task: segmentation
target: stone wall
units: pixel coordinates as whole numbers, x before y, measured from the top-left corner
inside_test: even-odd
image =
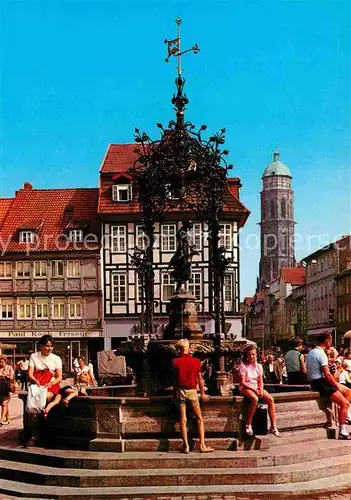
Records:
[[[94,396],[73,399],[68,408],[60,405],[51,411],[47,420],[40,423],[41,442],[49,447],[54,446],[98,450],[104,451],[109,450],[113,451],[159,449],[158,444],[172,441],[180,437],[176,411],[170,396],[150,397],[99,397]],[[276,405],[278,427],[283,433],[304,428],[313,428],[325,426],[327,421],[325,412],[326,400],[320,399],[318,393],[309,391],[275,394],[273,395]],[[243,398],[239,396],[229,397],[214,396],[207,402],[202,404],[202,408],[207,438],[213,438],[222,449],[237,449],[236,441],[240,439],[241,421],[239,417],[242,411]],[[196,436],[196,422],[189,416],[190,435]]]

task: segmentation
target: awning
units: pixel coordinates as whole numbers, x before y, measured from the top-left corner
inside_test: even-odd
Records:
[[[310,336],[316,336],[323,332],[328,332],[326,333],[332,334],[334,333],[335,327],[328,327],[326,328],[321,328],[309,330],[307,331],[307,335]]]

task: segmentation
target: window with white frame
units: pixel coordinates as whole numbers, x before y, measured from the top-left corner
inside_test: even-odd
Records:
[[[219,246],[224,246],[226,250],[232,250],[232,228],[230,224],[221,224],[220,227],[219,238],[220,236]]]
[[[36,315],[36,319],[48,319],[49,315],[49,303],[48,299],[38,299],[37,298],[35,307]]]
[[[12,263],[10,262],[0,262],[0,278],[7,278],[12,276]]]
[[[202,230],[202,224],[200,223],[194,223],[192,229],[190,233],[192,241],[193,247],[194,245],[194,250],[199,251],[203,250],[202,249],[202,235],[203,237]]]
[[[119,226],[112,226],[111,229],[111,234],[112,252],[125,252],[126,250],[126,226],[122,225],[117,225]]]
[[[81,318],[82,309],[81,300],[79,299],[70,299],[69,304],[69,317],[72,318]]]
[[[80,261],[76,260],[69,260],[67,263],[67,275],[69,278],[72,277],[79,277],[80,275]]]
[[[32,231],[21,231],[19,235],[19,242],[22,243],[33,243],[34,241],[34,232]]]
[[[112,292],[113,302],[118,304],[119,303],[126,303],[127,299],[127,278],[126,274],[114,274],[112,277]]]
[[[79,229],[73,229],[69,231],[69,242],[76,243],[84,242],[83,241],[83,230]]]
[[[52,315],[54,319],[64,319],[65,317],[65,303],[63,299],[62,299],[56,298],[58,299],[53,299],[52,308]]]
[[[163,273],[162,276],[162,287],[161,294],[163,303],[164,302],[169,300],[175,293],[176,285],[174,277],[169,274],[170,273]]]
[[[196,271],[191,273],[191,276],[188,283],[188,290],[192,295],[196,297],[197,300],[202,300],[202,275],[201,271]]]
[[[142,298],[143,294],[143,290],[141,282],[141,278],[139,274],[135,273],[136,287],[136,299],[137,303],[141,303]]]
[[[223,296],[225,304],[225,311],[229,311],[233,309],[233,274],[231,273],[225,273],[224,277],[223,292]]]
[[[132,185],[130,184],[117,184],[112,186],[112,200],[114,201],[123,202],[127,202],[132,200]]]
[[[174,224],[163,224],[161,227],[161,237],[162,251],[170,252],[174,252],[176,249],[176,225]]]
[[[13,304],[12,299],[0,299],[1,309],[1,318],[4,319],[13,319]]]
[[[64,264],[62,260],[53,260],[51,263],[51,270],[52,276],[53,278],[62,277],[64,276]]]
[[[18,299],[17,308],[17,318],[18,320],[31,319],[32,315],[31,307],[31,303],[30,299]]]
[[[16,276],[19,277],[30,277],[30,262],[28,261],[18,261],[20,262],[16,262]]]
[[[146,249],[147,245],[147,237],[143,229],[143,226],[139,225],[137,225],[136,228],[136,246],[140,249]]]
[[[47,275],[47,261],[35,261],[34,264],[34,276],[37,277],[46,277]]]

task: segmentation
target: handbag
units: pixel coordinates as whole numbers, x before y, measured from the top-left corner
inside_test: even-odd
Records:
[[[46,405],[47,392],[47,388],[33,384],[29,386],[28,391],[26,406],[26,411],[30,414],[36,415],[41,413],[44,409]]]
[[[265,404],[259,404],[256,410],[252,420],[252,427],[254,435],[267,435],[268,433],[268,406]]]

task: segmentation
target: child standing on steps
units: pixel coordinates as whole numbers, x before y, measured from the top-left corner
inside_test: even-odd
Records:
[[[176,342],[176,350],[178,351],[179,357],[173,360],[174,380],[173,388],[176,403],[180,411],[180,426],[183,443],[182,453],[189,453],[189,448],[187,430],[186,406],[187,402],[191,405],[192,409],[196,416],[200,445],[200,452],[205,453],[215,451],[211,448],[206,446],[205,441],[204,424],[197,392],[197,387],[199,387],[202,401],[206,401],[209,399],[204,390],[204,382],[202,377],[200,360],[193,357],[189,352],[189,342],[186,338]]]
[[[263,389],[263,366],[257,362],[257,351],[255,346],[250,345],[245,348],[242,362],[239,369],[239,373],[240,377],[239,386],[240,393],[249,400],[249,406],[246,421],[246,432],[249,436],[253,436],[252,420],[258,404],[259,399],[263,399],[264,402],[268,404],[268,409],[271,422],[271,431],[276,437],[280,436],[276,423],[275,405],[272,397],[268,392]]]

